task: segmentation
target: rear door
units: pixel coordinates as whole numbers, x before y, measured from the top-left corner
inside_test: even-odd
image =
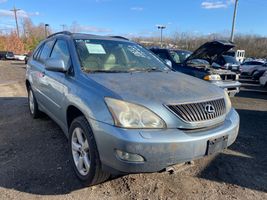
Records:
[[[54,42],[54,40],[49,40],[45,42],[35,51],[32,60],[27,64],[29,65],[31,70],[30,69],[31,76],[30,74],[32,84],[32,88],[39,105],[42,107],[45,107],[48,98],[45,94],[44,90],[47,83],[45,77],[45,61],[50,55]]]

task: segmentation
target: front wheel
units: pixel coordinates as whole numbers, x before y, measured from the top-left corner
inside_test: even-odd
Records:
[[[70,127],[69,134],[69,146],[71,158],[71,162],[74,170],[78,178],[87,185],[95,185],[99,183],[103,182],[109,178],[110,174],[101,170],[101,163],[95,140],[92,131],[88,122],[86,118],[82,116],[80,116],[73,121]]]

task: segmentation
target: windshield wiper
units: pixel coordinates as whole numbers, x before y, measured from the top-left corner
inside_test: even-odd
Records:
[[[151,68],[132,68],[127,71],[130,72],[160,72],[165,71],[158,68],[154,67]]]
[[[165,71],[158,68],[152,67],[154,68],[131,68],[127,70],[112,70],[98,69],[94,70],[84,69],[82,70],[88,73],[124,73],[139,72],[160,72]]]
[[[164,71],[164,70],[154,67],[153,68],[149,68],[145,71],[150,72],[160,72]]]
[[[96,70],[84,70],[85,72],[90,73],[127,73],[127,71],[123,70],[107,70],[100,69]]]

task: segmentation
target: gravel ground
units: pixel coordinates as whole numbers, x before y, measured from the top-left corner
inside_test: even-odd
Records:
[[[262,88],[257,83],[244,79],[242,90],[238,96],[231,99],[241,118],[241,125],[238,139],[231,147],[218,155],[195,161],[193,165],[180,167],[172,174],[166,173],[136,174],[113,178],[102,184],[91,187],[85,187],[78,181],[71,168],[67,153],[67,140],[58,126],[46,116],[35,121],[31,118],[28,111],[26,93],[24,85],[25,64],[17,62],[8,62],[0,61],[0,199],[20,199],[24,200],[41,199],[157,199],[249,199],[267,199],[267,90]]]

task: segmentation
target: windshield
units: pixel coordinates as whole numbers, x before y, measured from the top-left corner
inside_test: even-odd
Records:
[[[239,64],[239,62],[234,58],[236,57],[228,56],[223,56],[226,62],[226,63],[235,64]]]
[[[75,40],[77,51],[82,67],[83,71],[88,72],[119,72],[142,71],[149,71],[160,70],[158,71],[168,70],[169,68],[150,52],[141,46],[130,42],[119,41],[105,40],[96,40],[94,39],[90,40],[78,39],[80,40]]]
[[[208,61],[201,59],[191,59],[193,60],[189,60],[187,63],[188,66],[200,68],[206,67],[210,67],[210,65]]]
[[[186,59],[188,57],[192,54],[191,52],[187,51],[170,51],[170,54],[174,62],[178,64],[181,63],[183,63]]]

